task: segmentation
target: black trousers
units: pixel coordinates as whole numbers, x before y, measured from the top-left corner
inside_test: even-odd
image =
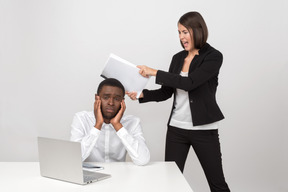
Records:
[[[210,188],[211,192],[231,192],[225,180],[222,167],[222,162],[218,130],[187,130],[169,126],[168,127],[166,138],[165,161],[175,161],[182,173],[183,172],[186,159],[191,145],[192,146],[198,158],[203,169]]]

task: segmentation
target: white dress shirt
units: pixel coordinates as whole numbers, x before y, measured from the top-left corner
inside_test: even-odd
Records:
[[[147,148],[140,123],[140,119],[134,116],[130,115],[123,115],[120,123],[124,126],[116,132],[112,124],[103,123],[101,130],[94,127],[96,122],[94,112],[83,111],[75,114],[72,124],[71,136],[70,140],[72,141],[81,142],[82,154],[82,161],[93,162],[110,162],[125,161],[127,151],[131,158],[134,163],[138,165],[144,165],[148,163],[150,159],[150,153],[148,148]]]

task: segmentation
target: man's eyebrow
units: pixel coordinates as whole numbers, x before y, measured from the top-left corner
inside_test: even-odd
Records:
[[[103,96],[109,96],[122,97],[122,96],[117,94],[117,95],[110,94],[106,93],[108,94],[104,93],[103,92]]]

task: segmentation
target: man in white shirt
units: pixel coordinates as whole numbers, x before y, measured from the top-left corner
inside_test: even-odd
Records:
[[[140,123],[140,119],[131,115],[123,115],[126,107],[124,102],[125,90],[122,84],[117,79],[109,78],[101,82],[98,87],[97,94],[95,94],[94,111],[89,112],[85,111],[79,112],[75,114],[72,124],[71,137],[71,141],[81,142],[82,154],[82,161],[93,162],[106,162],[125,161],[127,152],[136,165],[144,165],[148,163],[150,159],[150,153],[148,148],[147,148]]]

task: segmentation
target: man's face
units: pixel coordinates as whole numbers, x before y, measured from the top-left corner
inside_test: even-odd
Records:
[[[104,85],[101,90],[99,94],[99,95],[101,99],[101,109],[104,120],[109,121],[114,117],[115,117],[119,110],[121,106],[121,103],[123,99],[123,94],[124,94],[121,88],[110,86],[108,86]]]

